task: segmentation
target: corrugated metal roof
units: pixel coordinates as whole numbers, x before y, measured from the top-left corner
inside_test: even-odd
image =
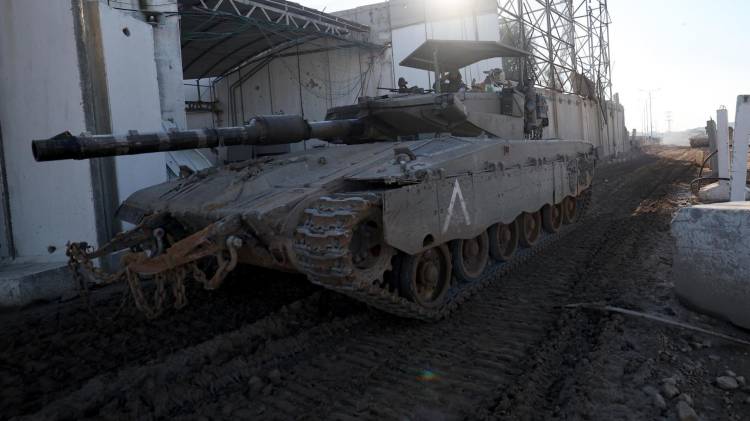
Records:
[[[352,43],[368,44],[364,41],[370,29],[364,25],[283,0],[180,0],[179,6],[181,19],[183,70],[185,79],[197,79],[225,75],[247,61],[269,54],[277,53],[305,42],[323,38],[339,40],[342,46],[348,46]]]

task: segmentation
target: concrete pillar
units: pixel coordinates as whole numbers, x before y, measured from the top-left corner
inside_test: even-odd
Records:
[[[737,103],[735,121],[735,126],[732,167],[731,170],[731,180],[730,201],[744,201],[746,197],[747,167],[747,161],[748,143],[750,136],[750,95],[740,95],[737,99]]]
[[[729,178],[729,151],[728,153],[729,139],[728,112],[726,108],[717,110],[717,154],[718,178]],[[728,184],[728,181],[722,181],[723,184]]]
[[[707,121],[706,128],[706,132],[708,137],[709,147],[709,153],[712,153],[717,150],[717,130],[716,123],[711,119]],[[709,176],[714,177],[718,176],[718,160],[715,154],[709,161],[709,165],[710,171]]]
[[[187,119],[185,109],[185,103],[184,84],[182,68],[180,22],[177,2],[170,2],[163,0],[144,0],[144,14],[147,21],[153,25],[154,33],[154,47],[161,106],[162,119],[166,122],[166,126],[173,126],[183,130],[187,130]]]

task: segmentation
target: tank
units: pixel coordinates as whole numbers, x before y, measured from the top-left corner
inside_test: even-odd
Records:
[[[430,320],[443,318],[475,292],[550,245],[581,218],[589,201],[596,156],[593,146],[583,141],[540,140],[546,121],[546,101],[527,84],[509,84],[495,90],[479,92],[436,84],[435,91],[415,90],[359,99],[358,104],[330,109],[324,122],[309,122],[299,116],[259,116],[244,127],[99,136],[65,134],[32,143],[36,160],[75,159],[245,144],[256,145],[291,143],[313,138],[327,140],[330,146],[214,167],[138,191],[121,203],[116,217],[135,226],[96,250],[83,243],[71,243],[68,250],[72,269],[79,282],[127,282],[136,305],[152,318],[165,309],[170,290],[175,308],[185,304],[185,283],[194,281],[215,290],[237,265],[250,265],[303,274],[311,282],[399,316]],[[406,66],[424,56],[434,58],[432,70],[460,67],[494,56],[526,54],[498,43],[476,42],[440,41],[428,41],[401,64]],[[122,254],[120,270],[108,275],[94,265],[94,259]],[[144,280],[155,286],[154,300],[143,291]]]

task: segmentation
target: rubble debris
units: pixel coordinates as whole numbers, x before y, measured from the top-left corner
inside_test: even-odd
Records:
[[[679,395],[680,394],[680,390],[673,384],[669,383],[664,383],[662,387],[662,391],[663,393],[666,398],[671,399]]]
[[[687,402],[683,401],[679,401],[676,406],[678,418],[681,421],[699,421],[699,417],[695,411]]]
[[[739,384],[735,378],[730,376],[720,376],[716,378],[716,385],[720,388],[726,390],[734,390],[739,388]]]

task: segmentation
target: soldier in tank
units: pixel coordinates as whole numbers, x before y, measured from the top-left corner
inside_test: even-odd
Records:
[[[409,87],[407,82],[405,78],[400,77],[397,84],[398,86],[397,93],[402,93],[423,94],[425,90],[416,86]]]
[[[500,92],[506,86],[507,82],[504,71],[499,68],[493,68],[495,69],[483,72],[487,75],[483,83],[483,90],[487,92]]]
[[[467,88],[466,84],[463,82],[461,73],[457,68],[448,72],[444,73],[440,79],[440,84],[441,92],[448,93],[456,93]],[[435,85],[436,87],[437,83],[436,81]]]
[[[401,77],[398,80],[398,92],[401,93],[409,93],[408,83],[405,78]]]

